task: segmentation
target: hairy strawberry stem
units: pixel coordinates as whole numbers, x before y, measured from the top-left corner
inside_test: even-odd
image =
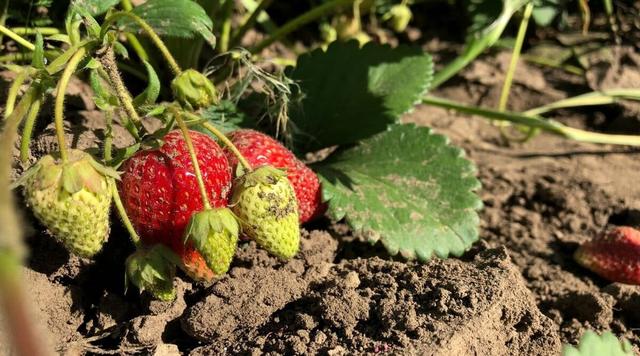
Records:
[[[86,50],[85,47],[80,47],[73,55],[70,59],[65,68],[58,83],[54,108],[54,114],[56,134],[58,140],[60,155],[63,162],[67,162],[68,158],[64,134],[64,101],[67,88],[71,77],[75,72],[80,62],[86,54]]]
[[[107,18],[102,26],[100,37],[104,37],[110,25],[112,24],[121,18],[126,17],[132,20],[145,31],[151,40],[161,53],[175,76],[177,76],[183,72],[177,62],[168,49],[162,40],[149,24],[141,18],[133,13],[124,11],[120,11],[112,14]]]
[[[195,148],[190,137],[188,128],[182,117],[180,112],[174,108],[172,111],[175,117],[177,123],[182,133],[189,152],[192,163],[202,198],[204,207],[206,210],[210,210],[211,206],[209,201],[207,192],[202,175],[199,165]]]
[[[115,54],[113,48],[109,47],[101,58],[101,62],[104,69],[114,90],[128,117],[133,123],[136,128],[141,124],[141,119],[135,109],[130,93],[126,88],[116,64]],[[134,133],[134,137],[139,138],[136,130]]]
[[[227,146],[237,158],[240,163],[244,167],[246,171],[252,171],[252,167],[246,159],[240,152],[234,144],[221,132],[213,125],[207,122],[200,124],[206,129],[215,135],[219,140],[223,142],[223,144]]]
[[[105,163],[111,162],[112,158],[113,134],[113,110],[110,106],[105,112],[105,117],[106,129],[104,143],[104,147],[103,156]]]
[[[133,120],[129,115],[123,115],[121,118],[122,120],[127,121],[124,125],[128,132],[133,136],[136,141],[140,141],[140,136],[138,130],[138,125],[140,125]],[[107,83],[113,88],[115,87],[113,83],[110,76],[105,69],[104,63],[97,68],[98,75]],[[116,94],[118,100],[122,102],[118,94]],[[125,94],[127,96],[128,92],[125,87]],[[120,77],[117,71],[118,78]],[[122,80],[119,81],[122,83]]]

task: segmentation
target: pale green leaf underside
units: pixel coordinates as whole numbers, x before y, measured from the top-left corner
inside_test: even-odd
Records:
[[[600,335],[588,330],[581,339],[577,347],[569,345],[564,345],[562,352],[562,356],[599,356],[603,355],[612,356],[629,356],[634,355],[633,349],[630,343],[626,340],[618,340],[614,334],[608,331]]]
[[[211,20],[203,8],[195,2],[190,0],[150,0],[134,8],[132,12],[144,19],[159,35],[186,38],[192,38],[198,35],[203,36],[206,41],[210,43],[215,43],[215,38],[211,31],[213,25]],[[142,31],[134,22],[127,18],[123,18],[119,23],[131,29],[142,33]]]
[[[323,196],[329,203],[329,213],[335,220],[345,219],[354,230],[364,232],[373,243],[379,239],[392,256],[398,253],[409,259],[429,260],[435,255],[442,258],[452,255],[459,256],[477,240],[479,219],[477,212],[482,206],[482,202],[474,192],[481,186],[475,175],[475,166],[465,158],[463,150],[449,145],[446,137],[432,133],[430,129],[413,125],[391,125],[388,130],[363,141],[355,147],[336,153],[316,167],[323,183]]]
[[[76,6],[83,8],[91,14],[91,15],[96,16],[101,15],[120,2],[119,0],[76,0],[72,2]]]
[[[393,47],[370,43],[361,48],[356,41],[346,42],[333,42],[326,51],[320,49],[299,57],[297,64],[288,74],[297,84],[304,97],[301,102],[290,105],[289,115],[298,130],[294,139],[297,150],[301,152],[315,150],[334,145],[349,144],[385,130],[387,125],[398,122],[400,116],[408,111],[426,94],[433,76],[433,65],[431,57],[420,49],[405,46]]]

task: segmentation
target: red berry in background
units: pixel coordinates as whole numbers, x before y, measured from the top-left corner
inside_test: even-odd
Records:
[[[186,272],[195,279],[210,281],[214,276],[213,272],[208,268],[201,254],[189,244],[185,245],[183,234],[192,214],[203,210],[203,204],[189,153],[181,132],[176,130],[171,132],[165,136],[163,145],[158,149],[138,152],[124,163],[119,187],[125,209],[132,223],[139,234],[143,243],[148,244],[162,243],[169,247],[182,258]],[[220,146],[207,135],[190,130],[190,136],[197,154],[199,164],[212,207],[227,207],[232,178],[229,164]]]
[[[230,139],[242,154],[254,168],[267,165],[286,170],[287,176],[293,186],[298,203],[300,223],[305,223],[323,214],[326,209],[326,205],[322,203],[320,182],[316,174],[278,141],[267,135],[254,130],[242,129],[233,132],[228,135]],[[238,161],[234,154],[229,150],[225,148],[225,152],[233,171],[237,168]]]
[[[623,283],[640,285],[640,231],[630,227],[617,227],[591,240],[584,243],[579,247],[574,256],[578,263],[610,281]]]

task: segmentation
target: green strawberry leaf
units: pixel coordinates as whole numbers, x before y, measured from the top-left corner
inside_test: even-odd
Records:
[[[597,356],[601,355],[616,356],[629,356],[634,355],[633,348],[629,342],[625,339],[619,340],[612,332],[608,331],[600,335],[598,335],[592,331],[586,331],[576,347],[569,345],[564,345],[562,351],[562,356]]]
[[[74,0],[73,5],[84,10],[89,14],[96,16],[100,15],[106,12],[114,6],[116,6],[121,0]]]
[[[482,202],[474,192],[481,186],[475,175],[475,166],[465,158],[463,150],[449,145],[446,137],[434,134],[429,128],[408,124],[390,126],[387,131],[362,141],[354,147],[339,151],[314,167],[322,179],[324,199],[329,203],[328,213],[336,220],[344,219],[356,231],[364,233],[372,243],[380,240],[392,256],[398,253],[408,259],[429,260],[434,254],[442,259],[450,255],[459,256],[477,240],[479,219],[477,212],[482,206]]]
[[[146,61],[142,61],[145,67],[147,72],[148,84],[144,91],[134,98],[133,101],[134,106],[138,107],[141,106],[151,105],[155,103],[160,93],[160,89],[161,85],[159,78],[154,68]]]
[[[165,301],[170,301],[176,298],[176,293],[173,284],[175,272],[175,265],[173,261],[176,258],[171,256],[172,252],[165,246],[159,244],[148,248],[139,249],[127,258],[126,262],[125,285],[134,284],[141,292],[146,290],[159,299]]]
[[[222,100],[219,104],[210,106],[201,112],[200,116],[225,134],[243,127],[252,127],[255,125],[250,118],[237,108],[237,107],[233,102],[226,100]],[[197,125],[194,129],[210,135],[217,140],[217,137],[199,125]]]
[[[477,34],[490,25],[499,15],[503,7],[502,1],[469,0],[465,1],[465,5],[470,22],[470,24],[467,30],[467,34],[470,36]]]
[[[146,21],[159,35],[183,38],[192,38],[196,36],[201,35],[211,46],[215,46],[215,37],[211,31],[213,24],[206,12],[198,3],[190,0],[149,0],[134,8],[132,12]],[[123,18],[118,22],[129,30],[144,33],[135,22],[128,18]]]
[[[561,0],[539,0],[535,2],[535,6],[533,10],[532,16],[536,24],[543,27],[549,26],[552,22],[562,11],[562,7]]]
[[[423,96],[429,88],[433,74],[432,58],[420,49],[405,46],[393,47],[370,43],[361,48],[356,41],[344,42],[333,42],[326,51],[320,49],[299,57],[296,67],[288,72],[288,76],[297,83],[291,89],[302,97],[298,102],[293,101],[289,106],[289,114],[296,128],[294,139],[295,148],[301,152],[311,151],[339,144],[350,144],[385,130],[389,124],[398,122],[401,115],[409,111]]]

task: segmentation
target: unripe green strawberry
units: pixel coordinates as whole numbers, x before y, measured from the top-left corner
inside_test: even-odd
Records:
[[[320,34],[323,41],[323,43],[328,44],[337,40],[338,35],[336,30],[334,27],[327,23],[323,23],[319,26],[320,32]]]
[[[82,257],[91,257],[100,251],[109,233],[109,212],[112,198],[113,178],[118,176],[115,171],[99,164],[87,153],[80,150],[69,150],[67,163],[62,163],[58,156],[48,155],[42,158],[21,177],[26,202],[31,208],[34,214],[51,233],[58,240],[71,252]]]
[[[203,74],[193,69],[188,69],[181,73],[172,81],[171,86],[174,96],[181,104],[191,108],[196,109],[210,106],[218,102],[217,92],[213,83]]]
[[[237,247],[239,231],[239,227],[235,217],[229,208],[215,208],[210,210],[206,210],[196,213],[192,216],[186,231],[186,239],[192,242],[194,247],[198,250],[205,260],[209,268],[217,275],[222,275],[228,271]]]
[[[127,258],[125,279],[127,284],[132,282],[142,292],[146,290],[152,294],[155,298],[165,301],[170,301],[176,298],[176,292],[174,288],[173,281],[175,274],[175,266],[174,261],[179,259],[169,248],[161,244],[157,244],[149,248],[144,247],[139,249]]]
[[[412,13],[410,9],[407,5],[399,4],[395,5],[390,9],[387,17],[390,21],[391,28],[396,32],[403,32],[407,27],[409,23],[412,18]]]
[[[230,206],[238,218],[243,232],[258,243],[262,247],[279,258],[290,259],[297,253],[299,246],[300,233],[298,219],[298,210],[294,190],[285,173],[270,166],[263,166],[245,174],[239,178],[235,184]]]
[[[335,29],[338,40],[345,41],[352,39],[361,31],[361,24],[360,19],[345,15],[341,15],[335,17],[333,21],[334,26],[332,27]]]

